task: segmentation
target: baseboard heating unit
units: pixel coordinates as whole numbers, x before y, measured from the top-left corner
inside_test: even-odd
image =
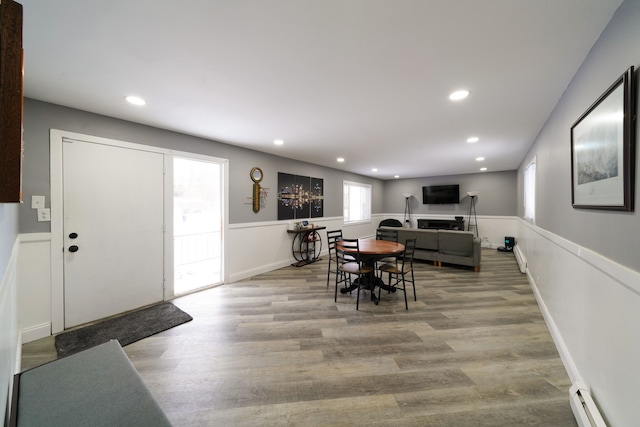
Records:
[[[589,390],[583,385],[579,383],[574,383],[570,389],[570,404],[577,422],[580,427],[607,427],[607,426],[590,394]]]
[[[517,244],[514,248],[514,254],[518,264],[520,270],[522,274],[526,273],[526,269],[527,263],[525,258],[523,254],[520,250]]]

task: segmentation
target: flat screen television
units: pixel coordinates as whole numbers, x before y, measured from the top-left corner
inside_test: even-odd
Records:
[[[426,186],[422,187],[423,193],[423,204],[455,204],[459,203],[459,185],[448,185]]]

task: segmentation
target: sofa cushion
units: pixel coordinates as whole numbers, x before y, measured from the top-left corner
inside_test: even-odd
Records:
[[[438,242],[439,252],[446,255],[469,257],[473,256],[474,246],[474,235],[472,232],[458,231],[438,230]]]
[[[398,229],[398,243],[404,243],[408,239],[416,238],[416,249],[428,250],[433,251],[438,251],[437,230],[408,229]]]

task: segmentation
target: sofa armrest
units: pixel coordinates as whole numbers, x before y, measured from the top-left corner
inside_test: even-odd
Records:
[[[481,239],[477,237],[475,239],[474,237],[473,248],[473,263],[475,270],[475,271],[479,271],[481,260]]]

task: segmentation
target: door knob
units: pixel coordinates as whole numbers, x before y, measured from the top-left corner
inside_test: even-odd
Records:
[[[72,233],[70,233],[69,236],[70,239],[74,239],[78,237],[78,234],[74,232]]]
[[[75,245],[71,245],[73,246],[70,246],[68,250],[73,253],[73,252],[77,252],[79,248],[79,247]]]

